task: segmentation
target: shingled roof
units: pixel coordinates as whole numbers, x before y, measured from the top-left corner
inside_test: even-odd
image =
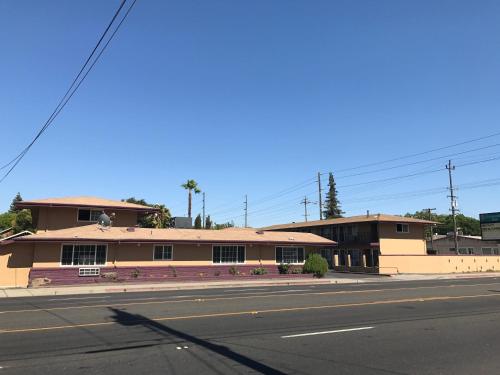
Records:
[[[114,209],[124,209],[144,211],[156,211],[159,209],[143,205],[115,200],[106,199],[92,196],[79,196],[75,197],[70,197],[50,198],[31,200],[24,200],[16,203],[16,206],[20,208],[45,207],[86,207],[91,208]]]
[[[14,239],[15,242],[83,242],[88,241],[141,243],[146,242],[191,243],[237,243],[242,244],[246,243],[261,244],[286,244],[320,246],[334,246],[335,242],[310,233],[287,232],[269,232],[252,229],[238,230],[220,230],[186,229],[171,228],[163,229],[112,227],[104,228],[92,223],[92,225],[42,232]]]

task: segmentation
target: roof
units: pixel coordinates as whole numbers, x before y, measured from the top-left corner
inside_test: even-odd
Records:
[[[19,237],[28,235],[32,235],[33,233],[29,231],[25,230],[25,231],[20,232],[6,237],[0,238],[0,243],[4,241],[5,242],[9,241],[10,243],[12,239]]]
[[[95,224],[90,225],[37,233],[15,239],[16,242],[52,242],[79,241],[126,242],[139,243],[148,242],[191,243],[262,243],[330,246],[334,246],[335,242],[313,234],[307,233],[283,232],[270,232],[247,229],[243,230],[222,230],[188,229],[172,228],[162,229],[114,227],[103,228]]]
[[[43,206],[54,207],[80,207],[118,209],[127,209],[143,211],[156,211],[159,209],[143,205],[96,197],[88,196],[79,196],[75,197],[69,197],[51,198],[32,200],[24,200],[16,203],[16,206],[20,208],[39,207]]]
[[[279,224],[261,228],[263,230],[271,230],[288,229],[319,226],[329,225],[346,224],[366,222],[383,222],[406,223],[429,224],[437,224],[437,222],[394,215],[380,214],[375,215],[363,215],[330,219],[284,224]]]

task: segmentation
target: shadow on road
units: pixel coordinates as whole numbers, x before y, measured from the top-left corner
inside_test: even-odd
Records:
[[[275,375],[283,375],[284,373],[236,352],[225,346],[215,344],[172,328],[141,315],[137,314],[131,314],[125,311],[113,308],[108,308],[115,314],[111,318],[118,323],[124,326],[141,326],[149,329],[154,332],[172,336],[172,338],[178,338],[204,348],[239,364],[247,367],[259,373]]]

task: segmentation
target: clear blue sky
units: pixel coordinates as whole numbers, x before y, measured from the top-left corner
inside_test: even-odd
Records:
[[[132,196],[166,204],[175,215],[186,215],[186,193],[179,185],[189,178],[196,179],[207,195],[207,210],[217,222],[233,219],[241,226],[244,194],[249,194],[249,224],[255,226],[300,220],[304,209],[298,204],[303,194],[316,201],[315,184],[305,184],[278,197],[273,194],[306,181],[312,181],[317,171],[335,171],[452,144],[500,131],[500,1],[313,1],[273,0],[247,1],[138,1],[122,29],[66,109],[7,180],[0,184],[0,211],[6,210],[15,193],[20,191],[25,199],[61,196],[93,195],[116,199]],[[8,162],[30,140],[58,102],[120,2],[116,1],[32,1],[0,1],[0,163]],[[429,206],[446,213],[449,206],[445,191],[425,195],[421,190],[446,187],[448,182],[444,166],[447,154],[500,143],[500,135],[482,141],[374,167],[336,173],[341,203],[348,216],[369,211],[400,214]],[[499,185],[458,191],[460,208],[468,215],[477,216],[480,211],[500,211]],[[458,185],[499,178],[500,159],[457,169],[454,176]],[[500,156],[498,146],[453,157],[456,164]],[[347,187],[352,184],[438,169],[443,171],[397,180]],[[441,156],[439,160],[358,176],[352,174]],[[200,212],[201,196],[195,196],[194,213]],[[309,206],[313,218],[317,218],[317,206]]]

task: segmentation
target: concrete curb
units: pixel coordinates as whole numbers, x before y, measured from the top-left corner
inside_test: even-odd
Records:
[[[242,288],[272,286],[293,286],[316,285],[343,284],[352,284],[365,283],[365,280],[351,279],[313,279],[305,280],[301,279],[296,281],[292,280],[280,281],[265,280],[257,282],[253,281],[249,282],[236,282],[196,283],[191,283],[149,284],[145,285],[133,284],[118,286],[105,285],[89,287],[88,286],[74,287],[51,287],[34,289],[18,288],[0,290],[6,295],[0,295],[0,298],[20,297],[55,296],[112,293],[131,293],[135,292],[187,290],[222,289],[223,288]]]

